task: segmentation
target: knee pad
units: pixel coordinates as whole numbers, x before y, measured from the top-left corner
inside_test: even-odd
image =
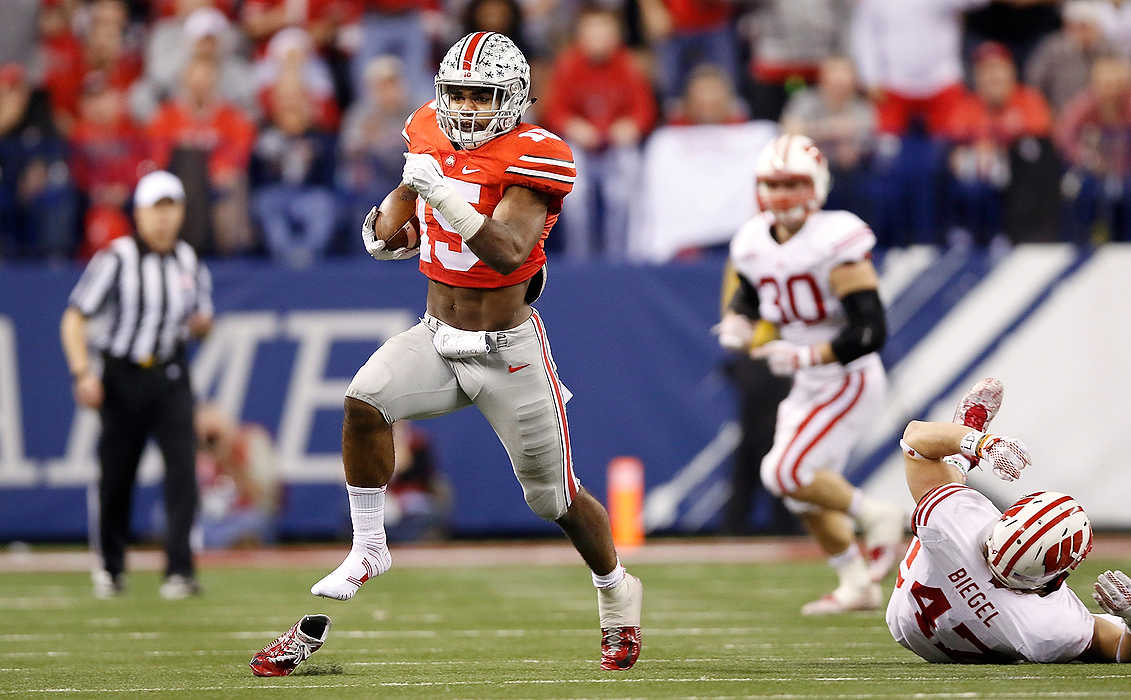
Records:
[[[513,450],[511,456],[513,469],[521,484],[526,502],[533,512],[543,519],[553,521],[563,516],[568,508],[565,480],[565,468],[557,421],[551,404],[546,400],[538,400],[516,406],[516,412],[519,444],[517,451]]]
[[[354,376],[346,391],[345,396],[359,400],[377,409],[390,425],[395,421],[395,417],[390,417],[382,392],[389,384],[392,377],[391,371],[383,363],[371,361],[363,365]]]
[[[555,521],[564,516],[568,508],[561,486],[553,486],[543,483],[532,485],[523,484],[524,497],[529,507],[534,514],[546,521]]]

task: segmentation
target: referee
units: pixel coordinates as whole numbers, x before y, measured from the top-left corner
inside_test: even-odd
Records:
[[[160,595],[171,600],[198,594],[189,539],[198,499],[196,478],[193,403],[185,351],[186,340],[205,336],[212,323],[211,276],[188,244],[177,239],[185,212],[185,193],[180,179],[165,171],[155,171],[141,178],[134,193],[136,235],[117,239],[92,259],[70,296],[61,323],[61,337],[77,404],[99,410],[101,418],[98,539],[103,568],[92,573],[95,597],[111,597],[124,591],[124,556],[129,530],[132,494],[142,450],[151,436],[158,442],[165,464],[164,496],[167,519],[166,569]],[[88,345],[101,353],[101,378],[88,353]]]

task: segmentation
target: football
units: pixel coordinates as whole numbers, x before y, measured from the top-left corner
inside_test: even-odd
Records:
[[[385,239],[386,243],[386,250],[397,250],[401,248],[416,248],[420,246],[419,223],[418,216],[412,216],[401,228]]]

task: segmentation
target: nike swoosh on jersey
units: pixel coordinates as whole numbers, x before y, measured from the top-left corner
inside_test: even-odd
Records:
[[[470,169],[465,166],[462,169],[462,174],[470,174],[478,172],[482,169]]]
[[[514,366],[508,365],[508,369],[509,373],[514,373],[523,369],[529,366],[529,363]]]

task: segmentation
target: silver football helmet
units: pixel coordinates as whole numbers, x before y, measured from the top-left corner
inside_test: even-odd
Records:
[[[528,61],[511,39],[502,34],[491,32],[474,32],[458,40],[445,54],[435,79],[437,124],[453,143],[465,149],[473,149],[515,128],[529,105],[530,71]],[[493,91],[492,109],[473,111],[452,108],[449,97],[450,90],[457,88],[485,88]]]

